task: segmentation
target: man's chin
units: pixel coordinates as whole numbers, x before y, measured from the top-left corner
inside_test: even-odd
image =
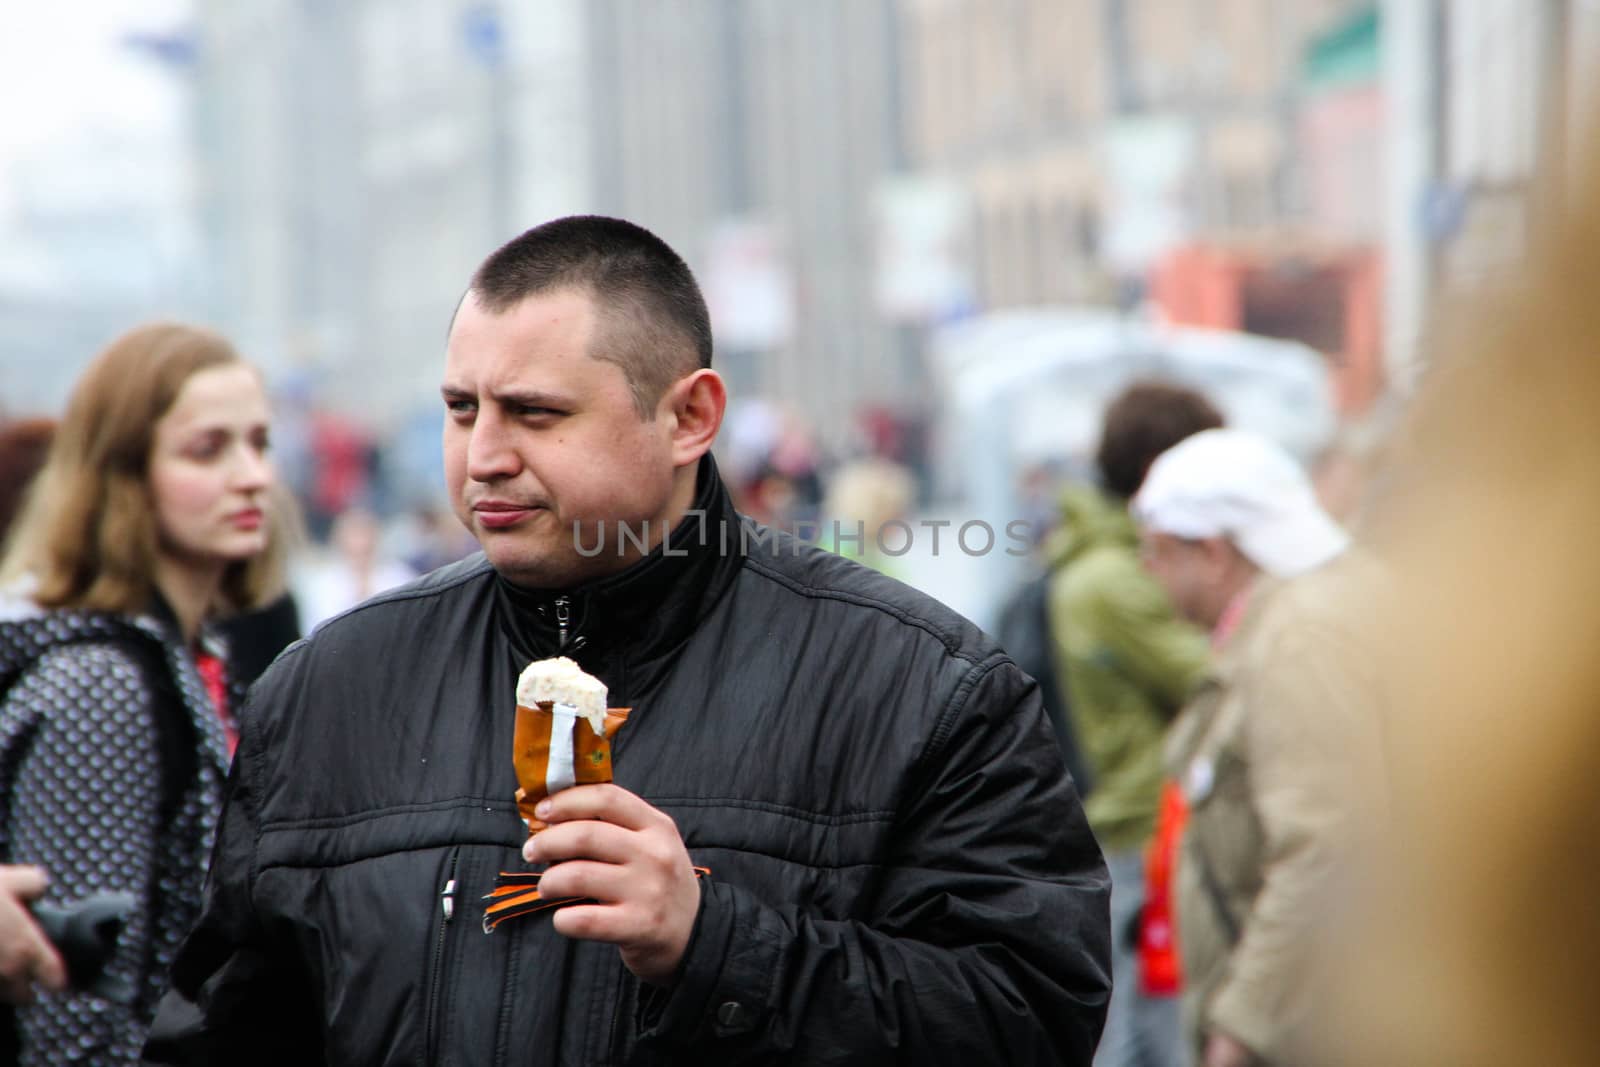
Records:
[[[483,544],[486,558],[500,576],[518,586],[537,589],[562,589],[574,586],[596,575],[595,561],[580,557],[538,552],[522,547],[496,544],[494,538],[487,538]]]

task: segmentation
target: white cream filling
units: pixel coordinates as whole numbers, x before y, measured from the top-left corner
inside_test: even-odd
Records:
[[[607,687],[597,679],[583,671],[574,661],[563,656],[532,662],[522,673],[517,684],[517,702],[530,708],[547,701],[557,705],[565,705],[587,721],[597,736],[603,736],[607,702]]]

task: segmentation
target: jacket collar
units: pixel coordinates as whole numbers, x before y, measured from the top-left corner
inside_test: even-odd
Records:
[[[630,660],[648,659],[677,647],[732,582],[743,561],[738,517],[709,453],[700,462],[692,511],[654,551],[623,571],[566,590],[528,589],[497,575],[495,584],[514,649],[528,659],[567,654],[581,661],[609,657],[618,647],[627,646]]]

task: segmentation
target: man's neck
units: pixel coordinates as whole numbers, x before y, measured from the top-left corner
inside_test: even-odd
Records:
[[[647,553],[656,549],[685,518],[697,498],[699,461],[678,469],[674,473],[674,485],[666,511],[651,529]]]

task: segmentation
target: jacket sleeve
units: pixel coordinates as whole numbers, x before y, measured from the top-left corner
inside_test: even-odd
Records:
[[[1296,1043],[1309,1016],[1315,956],[1330,907],[1338,902],[1340,880],[1354,870],[1352,851],[1363,811],[1382,809],[1380,688],[1370,669],[1338,635],[1320,627],[1303,628],[1270,644],[1253,662],[1245,697],[1251,709],[1245,724],[1254,805],[1264,830],[1263,883],[1241,925],[1240,942],[1229,957],[1225,978],[1207,1007],[1204,1025],[1236,1037],[1266,1062],[1298,1062]]]
[[[190,1065],[229,1064],[241,1067],[323,1062],[320,1033],[309,1011],[309,986],[257,920],[250,895],[255,873],[256,812],[264,744],[255,725],[260,719],[247,705],[241,718],[242,734],[228,782],[222,818],[206,884],[201,914],[174,962],[169,991],[162,1000],[144,1053],[145,1062]]]
[[[1091,641],[1110,656],[1117,671],[1144,692],[1154,694],[1172,716],[1179,711],[1203,679],[1210,663],[1209,641],[1203,632],[1178,617],[1163,589],[1131,558],[1107,555],[1084,561],[1084,566],[1059,572],[1051,590],[1051,627],[1059,664],[1065,664],[1069,642]],[[1071,667],[1062,668],[1070,678]]]
[[[5,798],[9,861],[43,866],[52,878],[46,901],[61,906],[100,891],[130,892],[137,903],[105,973],[137,991],[146,971],[144,955],[151,936],[151,877],[160,798],[153,703],[140,665],[114,646],[85,644],[51,651],[17,681],[0,706],[7,762],[16,761],[11,794]],[[24,1064],[64,1063],[83,1055],[92,1060],[124,1060],[137,1053],[144,1029],[133,1005],[116,1003],[84,991],[46,996],[16,1013]]]
[[[642,1001],[640,1048],[719,1063],[1089,1064],[1104,1021],[1109,987],[1108,873],[1062,765],[1036,690],[1008,660],[997,656],[972,669],[942,716],[916,778],[905,785],[892,854],[885,855],[879,890],[859,921],[824,920],[790,907],[774,907],[731,885],[705,880],[700,915],[676,986]]]

